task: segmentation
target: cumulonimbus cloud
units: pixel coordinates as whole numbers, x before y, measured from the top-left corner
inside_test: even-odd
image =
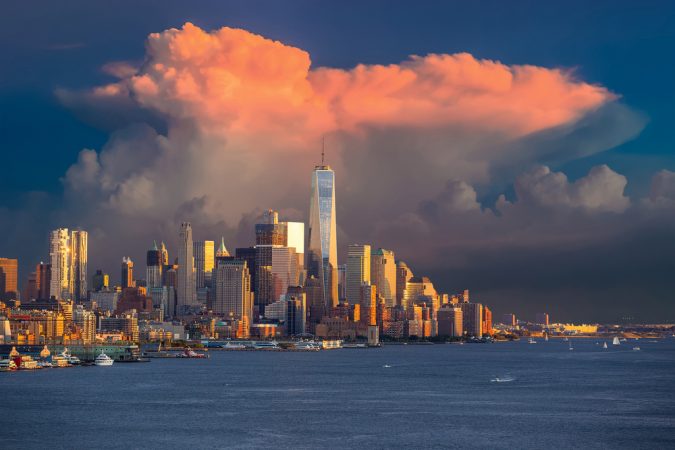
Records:
[[[338,188],[338,222],[342,244],[350,240],[399,249],[402,256],[417,255],[424,266],[453,267],[464,248],[480,249],[489,241],[496,247],[520,239],[527,244],[568,242],[582,235],[584,241],[606,229],[606,217],[637,209],[624,193],[627,178],[602,165],[575,182],[541,164],[551,161],[562,162],[605,150],[638,134],[645,121],[618,101],[619,97],[604,87],[578,80],[573,71],[479,59],[467,53],[414,56],[396,65],[359,65],[351,69],[313,67],[308,52],[240,29],[224,28],[209,32],[187,23],[183,27],[149,35],[142,65],[112,64],[104,67],[117,81],[80,92],[60,90],[56,93],[65,104],[100,127],[112,131],[110,140],[100,151],[84,150],[63,178],[68,206],[63,216],[95,231],[90,239],[103,265],[118,259],[120,241],[141,250],[154,238],[175,239],[177,222],[193,220],[197,238],[214,238],[224,233],[229,239],[242,239],[241,223],[250,224],[253,213],[260,208],[288,209],[291,219],[303,220],[307,210],[309,172],[319,158],[321,137],[327,136],[330,163],[336,169]],[[516,173],[516,201],[482,205],[481,194],[511,184]],[[664,175],[654,189],[655,195],[665,191],[670,179]],[[545,217],[528,236],[527,221]],[[442,262],[454,244],[453,263]]]

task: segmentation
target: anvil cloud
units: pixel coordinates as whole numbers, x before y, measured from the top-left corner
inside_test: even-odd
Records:
[[[84,149],[64,176],[66,207],[63,216],[92,231],[91,251],[101,254],[100,263],[114,268],[123,244],[136,249],[138,259],[153,237],[173,241],[179,221],[192,220],[198,238],[215,238],[223,233],[232,245],[245,245],[258,211],[272,206],[291,219],[305,220],[310,169],[318,162],[322,137],[326,138],[328,161],[337,171],[340,244],[365,241],[395,250],[413,266],[434,274],[438,285],[451,289],[478,282],[470,274],[481,269],[480,254],[540,246],[555,255],[557,242],[601,242],[629,231],[616,216],[666,214],[673,178],[666,173],[654,178],[661,208],[654,208],[655,200],[632,201],[623,193],[628,180],[605,165],[596,167],[575,182],[547,167],[609,149],[638,134],[645,120],[621,103],[618,94],[576,78],[573,71],[479,59],[467,53],[414,56],[396,65],[359,65],[350,69],[313,67],[308,52],[240,29],[224,28],[209,32],[188,23],[181,28],[149,35],[144,62],[138,66],[116,62],[104,68],[118,80],[89,90],[56,92],[63,103],[96,125],[111,130],[110,141],[99,151]],[[507,292],[486,276],[485,299],[495,301],[490,292]],[[515,182],[513,195],[488,202],[506,190]],[[517,304],[524,296],[513,293],[502,304]],[[518,307],[530,311],[538,306],[529,298]],[[530,220],[533,224],[526,233],[522,228]]]

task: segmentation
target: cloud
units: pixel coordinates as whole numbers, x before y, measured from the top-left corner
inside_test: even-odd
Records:
[[[83,91],[57,90],[58,98],[86,122],[111,132],[110,139],[99,151],[84,149],[63,177],[65,203],[57,220],[91,230],[91,268],[109,267],[116,271],[122,252],[142,261],[144,249],[155,239],[165,239],[174,250],[179,222],[192,220],[196,239],[226,237],[229,247],[251,244],[251,225],[262,209],[274,207],[299,220],[307,215],[309,173],[319,158],[321,138],[326,137],[328,160],[337,175],[337,217],[341,248],[350,242],[368,242],[393,249],[412,266],[437,277],[436,284],[445,289],[458,289],[471,283],[493,293],[508,292],[512,303],[540,288],[531,278],[517,295],[503,273],[513,273],[507,254],[523,268],[532,263],[553,273],[565,272],[555,260],[562,250],[579,252],[602,241],[607,256],[613,239],[621,240],[641,224],[653,224],[643,202],[633,202],[623,193],[628,179],[603,165],[574,181],[548,167],[607,150],[637,135],[647,120],[620,102],[619,94],[578,79],[572,71],[480,59],[466,53],[414,56],[396,65],[361,65],[348,69],[313,66],[308,52],[240,29],[224,28],[209,32],[189,24],[148,36],[145,60],[141,65],[109,64],[104,70],[119,80]],[[508,189],[514,181],[515,200],[485,201]],[[660,176],[655,196],[669,198],[666,175]],[[538,251],[552,258],[547,266],[536,260]],[[620,220],[631,213],[640,218],[627,224]],[[559,259],[565,267],[575,263],[573,257]],[[475,275],[485,268],[482,281]]]

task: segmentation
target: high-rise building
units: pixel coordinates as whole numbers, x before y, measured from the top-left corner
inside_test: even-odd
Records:
[[[81,230],[72,230],[70,237],[70,262],[71,266],[70,275],[70,291],[75,302],[81,302],[87,300],[87,273],[88,251],[88,232]]]
[[[296,257],[296,263],[299,280],[299,284],[304,284],[305,275],[304,266],[305,251],[304,249],[305,245],[304,222],[285,222],[286,236],[286,246],[294,249]]]
[[[41,300],[46,300],[50,298],[51,278],[51,265],[40,262],[36,267],[36,287],[38,291],[38,295],[37,298]]]
[[[482,337],[483,333],[483,305],[478,303],[461,302],[459,305],[462,311],[463,331],[469,336]]]
[[[346,291],[347,287],[347,264],[340,264],[338,267],[338,297],[340,302],[346,301],[347,295]]]
[[[163,268],[162,257],[162,253],[157,246],[156,242],[153,242],[153,248],[147,251],[146,256],[146,282],[148,288],[157,288],[162,286],[162,274]]]
[[[396,306],[401,306],[405,309],[407,306],[404,301],[404,296],[408,281],[413,277],[413,273],[403,261],[398,261],[396,268]]]
[[[192,230],[190,222],[183,222],[180,228],[178,250],[178,266],[176,282],[177,308],[177,315],[183,315],[192,307],[197,306],[197,302],[195,286]]]
[[[371,257],[371,283],[377,287],[378,295],[384,298],[386,307],[392,307],[396,306],[397,284],[397,271],[394,253],[395,252],[381,248],[372,252]]]
[[[169,262],[168,251],[166,247],[164,242],[162,241],[160,245],[161,265],[165,266],[169,265]]]
[[[316,324],[320,323],[321,319],[328,314],[329,310],[326,309],[326,305],[324,300],[323,285],[319,279],[313,276],[306,279],[303,289],[306,296],[306,303],[310,325],[310,330],[313,330]]]
[[[98,269],[92,278],[92,288],[94,292],[98,292],[109,289],[109,275],[103,272],[102,270]]]
[[[215,257],[228,257],[231,255],[230,254],[225,245],[224,241],[224,237],[221,237],[221,242],[215,254]],[[214,269],[215,267],[215,258],[214,260]]]
[[[535,323],[545,327],[549,326],[549,315],[546,313],[537,313],[535,317]]]
[[[368,325],[372,326],[377,325],[377,319],[376,315],[377,309],[377,287],[369,283],[365,282],[360,287],[360,293],[359,300],[361,320]]]
[[[437,313],[438,329],[438,336],[459,337],[463,336],[463,314],[461,308],[449,305],[440,308]]]
[[[51,265],[50,286],[50,297],[54,297],[58,300],[62,299],[67,300],[71,298],[70,287],[70,272],[71,262],[70,254],[71,250],[70,245],[70,236],[67,228],[60,228],[51,232],[50,237],[50,261]]]
[[[483,334],[487,334],[491,336],[493,333],[493,326],[492,311],[486,306],[484,305],[482,315],[482,330]]]
[[[287,314],[286,319],[286,333],[290,336],[295,336],[305,334],[306,330],[306,298],[304,293],[287,295],[287,306],[286,310]]]
[[[133,268],[134,264],[130,257],[123,257],[121,264],[121,286],[123,289],[126,288],[134,287]]]
[[[250,323],[253,312],[253,294],[251,290],[250,275],[246,261],[226,256],[217,257],[214,278],[214,290],[213,311],[217,314],[222,315],[229,319],[243,320],[246,319]]]
[[[355,304],[360,302],[361,292],[361,286],[364,284],[370,284],[371,280],[371,249],[370,245],[350,244],[348,250],[346,281],[347,288],[346,289],[347,301],[351,304]]]
[[[426,303],[433,307],[434,310],[438,310],[440,306],[440,298],[431,281],[428,277],[411,277],[406,283],[403,299],[403,306],[407,309],[416,304],[422,302]]]
[[[308,276],[315,276],[322,285],[322,296],[328,311],[338,304],[338,296],[337,287],[338,283],[337,268],[338,267],[336,230],[335,175],[330,167],[324,164],[315,167],[312,174],[308,229],[306,252],[306,262],[305,266]]]
[[[0,258],[0,300],[10,300],[18,298],[18,287],[17,283],[18,275],[18,260],[9,258]]]
[[[203,241],[195,241],[193,245],[193,252],[195,264],[195,285],[196,289],[202,289],[208,287],[210,284],[215,261],[214,257],[215,257],[214,249],[215,245],[214,241],[208,240]]]
[[[502,314],[502,318],[501,322],[505,325],[510,326],[516,326],[517,324],[517,320],[516,315],[512,313]]]
[[[287,232],[286,223],[278,223],[278,212],[274,210],[270,209],[263,213],[262,222],[255,225],[256,246],[263,245],[270,245],[287,246]]]
[[[28,301],[32,300],[37,299],[39,294],[37,282],[37,272],[31,272],[28,277],[26,281],[25,286],[22,292],[21,299],[24,301]],[[0,273],[0,279],[2,276]]]

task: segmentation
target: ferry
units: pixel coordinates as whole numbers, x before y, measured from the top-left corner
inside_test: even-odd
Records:
[[[309,351],[318,351],[321,349],[321,345],[319,343],[312,341],[300,341],[295,344],[295,348],[298,350]]]
[[[253,346],[256,349],[275,350],[279,349],[278,343],[275,341],[266,342],[268,341],[263,341],[261,342],[255,342]]]
[[[108,356],[108,355],[103,352],[101,352],[96,358],[94,364],[97,366],[112,366],[114,362],[114,360]]]
[[[232,342],[228,342],[225,344],[221,345],[222,350],[223,349],[230,350],[240,350],[247,349],[245,345],[241,343]]]
[[[184,351],[183,353],[178,355],[177,357],[180,358],[184,358],[201,359],[208,358],[206,357],[208,356],[203,353],[198,353],[194,351],[189,347],[185,347]]]

